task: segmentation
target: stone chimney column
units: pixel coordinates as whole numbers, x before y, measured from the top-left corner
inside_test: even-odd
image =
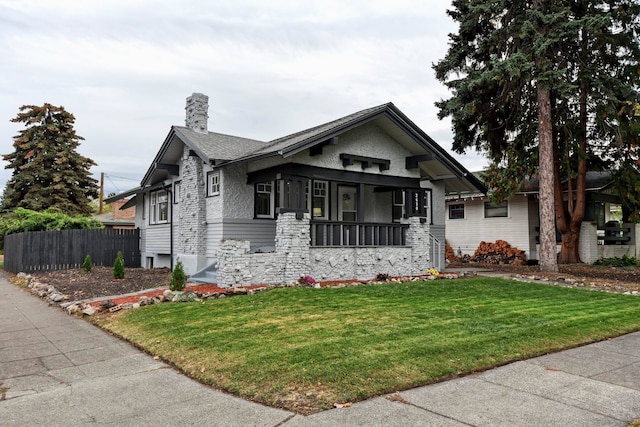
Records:
[[[186,99],[186,116],[185,123],[186,127],[190,128],[197,132],[204,133],[208,133],[208,96],[200,93],[194,93]]]

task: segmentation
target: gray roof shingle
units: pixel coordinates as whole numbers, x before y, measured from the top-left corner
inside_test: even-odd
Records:
[[[231,160],[243,157],[265,146],[267,143],[261,141],[212,132],[204,133],[197,132],[187,127],[181,126],[172,126],[177,134],[181,134],[183,140],[187,140],[194,145],[204,154],[210,159],[223,160]]]

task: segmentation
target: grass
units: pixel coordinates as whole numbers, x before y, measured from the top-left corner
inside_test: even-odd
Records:
[[[640,329],[640,301],[638,297],[487,278],[475,278],[366,286],[337,289],[284,288],[250,296],[195,303],[155,305],[98,320],[101,326],[135,343],[203,382],[245,398],[303,413],[310,413],[332,407],[334,402],[348,402],[422,385],[553,351],[599,340]]]

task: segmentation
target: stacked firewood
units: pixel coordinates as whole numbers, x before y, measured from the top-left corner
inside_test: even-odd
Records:
[[[510,245],[509,243],[503,240],[497,240],[496,242],[490,243],[481,241],[473,256],[469,257],[469,261],[474,262],[494,264],[508,264],[521,265],[526,262],[526,257],[525,252]]]
[[[449,244],[448,242],[445,242],[445,259],[449,262],[459,262],[460,258],[456,255],[453,249]]]

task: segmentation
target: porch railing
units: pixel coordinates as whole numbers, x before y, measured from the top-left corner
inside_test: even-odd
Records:
[[[406,242],[406,232],[409,226],[408,224],[388,223],[367,223],[345,222],[337,222],[313,220],[311,223],[311,246],[405,246]]]
[[[434,267],[439,271],[445,267],[442,263],[443,256],[441,257],[443,246],[440,240],[431,234],[429,235],[430,243],[431,257],[431,261]]]
[[[631,236],[631,228],[626,226],[618,227],[620,226],[607,226],[603,227],[598,227],[597,232],[598,243],[606,245],[626,245],[630,244]]]

